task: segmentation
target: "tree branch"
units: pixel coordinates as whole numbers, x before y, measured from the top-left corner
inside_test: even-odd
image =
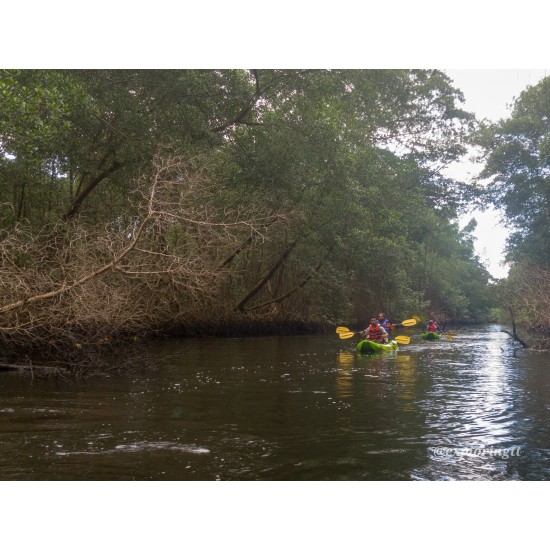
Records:
[[[308,281],[312,279],[314,274],[318,272],[324,263],[328,258],[332,250],[331,248],[327,254],[317,265],[314,270],[314,272],[310,274],[303,280],[297,285],[283,295],[277,298],[256,306],[249,308],[248,311],[252,311],[256,310],[261,309],[267,306],[275,303],[279,303],[283,301],[295,292],[304,286]]]
[[[502,329],[501,332],[503,332],[507,334],[520,343],[524,348],[528,348],[529,346],[517,335],[515,322],[513,310],[510,306],[509,309],[512,321],[512,332],[508,331],[509,330]]]
[[[279,259],[272,267],[267,273],[255,286],[241,301],[240,303],[235,306],[234,310],[237,311],[244,312],[244,306],[250,299],[256,295],[271,278],[280,266],[281,266],[297,244],[298,241],[296,240],[289,245],[285,250]]]
[[[254,240],[258,235],[258,232],[251,235],[219,265],[220,269],[226,266],[230,263],[244,250],[251,245]],[[264,225],[263,223],[262,229],[266,229],[274,223],[280,220],[282,216],[272,216]]]
[[[257,103],[262,95],[262,91],[260,87],[258,70],[254,69],[252,72],[254,76],[255,80],[255,94],[250,104],[245,106],[237,115],[228,121],[224,124],[216,127],[211,130],[213,132],[221,132],[225,130],[229,127],[236,124],[242,123],[244,119],[250,112]]]
[[[77,195],[72,202],[69,209],[62,217],[62,221],[67,221],[73,217],[77,213],[86,197],[106,178],[124,166],[124,163],[115,160],[110,167],[99,174],[93,179],[90,182],[83,190],[79,191]]]

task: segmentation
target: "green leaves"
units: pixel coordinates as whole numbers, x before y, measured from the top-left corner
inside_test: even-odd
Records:
[[[486,164],[481,176],[492,180],[484,200],[503,209],[508,220],[514,229],[509,241],[509,259],[516,260],[523,258],[530,258],[536,263],[550,266],[550,253],[547,246],[550,231],[550,76],[535,86],[530,87],[521,93],[514,106],[511,117],[491,126],[483,128],[478,135],[477,141],[485,149],[487,156]]]
[[[167,146],[189,160],[199,155],[220,185],[218,205],[243,206],[260,202],[268,209],[293,213],[275,229],[270,227],[268,240],[255,240],[237,257],[242,266],[241,277],[234,277],[229,294],[242,297],[273,264],[273,258],[291,242],[298,243],[277,273],[257,298],[259,303],[275,302],[292,287],[301,298],[280,303],[283,313],[323,318],[349,313],[352,302],[371,307],[390,303],[396,313],[426,305],[426,292],[445,307],[455,307],[442,299],[444,271],[462,262],[480,274],[471,249],[449,222],[465,197],[458,183],[438,176],[437,167],[460,156],[474,120],[460,108],[462,96],[443,72],[431,70],[220,70],[22,70],[0,72],[0,179],[0,203],[10,205],[11,222],[26,218],[38,230],[49,220],[81,217],[81,223],[117,225],[133,216],[131,201],[137,175],[150,173],[154,155]],[[434,260],[432,272],[425,259]]]
[[[46,153],[56,148],[50,143],[63,135],[69,125],[66,119],[68,109],[62,94],[55,85],[52,78],[38,78],[34,84],[27,82],[25,71],[15,71],[1,70],[0,75],[0,143],[5,154],[12,155],[31,155],[37,152]]]

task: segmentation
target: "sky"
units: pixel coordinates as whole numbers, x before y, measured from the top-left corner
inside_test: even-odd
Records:
[[[526,87],[534,85],[550,74],[550,69],[458,69],[452,70],[442,69],[453,81],[455,86],[463,91],[465,98],[464,108],[468,111],[474,112],[479,119],[485,118],[495,121],[510,116],[512,103]],[[476,238],[476,252],[492,276],[496,278],[507,277],[509,266],[503,264],[505,243],[508,232],[500,221],[500,214],[493,209],[484,212],[475,211],[461,219],[461,225],[465,225],[473,216],[479,222],[474,234]],[[450,167],[447,173],[452,176],[469,180],[480,172],[481,167],[465,159]]]

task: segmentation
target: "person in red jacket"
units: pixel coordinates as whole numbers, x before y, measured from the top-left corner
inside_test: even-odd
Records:
[[[438,332],[438,330],[437,323],[433,320],[429,320],[429,323],[427,327],[427,331],[430,332]]]
[[[374,316],[370,321],[370,323],[368,327],[362,331],[365,339],[375,340],[379,342],[383,342],[388,343],[388,334],[386,330],[380,325],[379,325],[377,320]]]

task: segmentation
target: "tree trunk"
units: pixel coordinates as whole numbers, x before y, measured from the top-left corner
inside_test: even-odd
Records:
[[[310,274],[297,285],[283,295],[277,298],[264,303],[254,307],[250,308],[251,311],[259,309],[275,303],[279,303],[286,299],[292,294],[304,286],[313,276],[313,274]],[[328,254],[324,257],[314,269],[314,273],[318,272],[328,257],[330,256],[331,250],[329,250]]]
[[[234,309],[236,311],[244,312],[244,305],[259,292],[275,273],[279,267],[283,264],[286,259],[295,247],[298,241],[294,241],[285,249],[282,255],[276,263],[272,267],[268,272],[257,284]]]
[[[62,217],[62,221],[67,221],[74,217],[78,212],[84,200],[102,181],[122,167],[124,166],[124,164],[115,160],[112,165],[93,179],[90,182],[84,189],[79,192],[72,202],[69,209]]]

